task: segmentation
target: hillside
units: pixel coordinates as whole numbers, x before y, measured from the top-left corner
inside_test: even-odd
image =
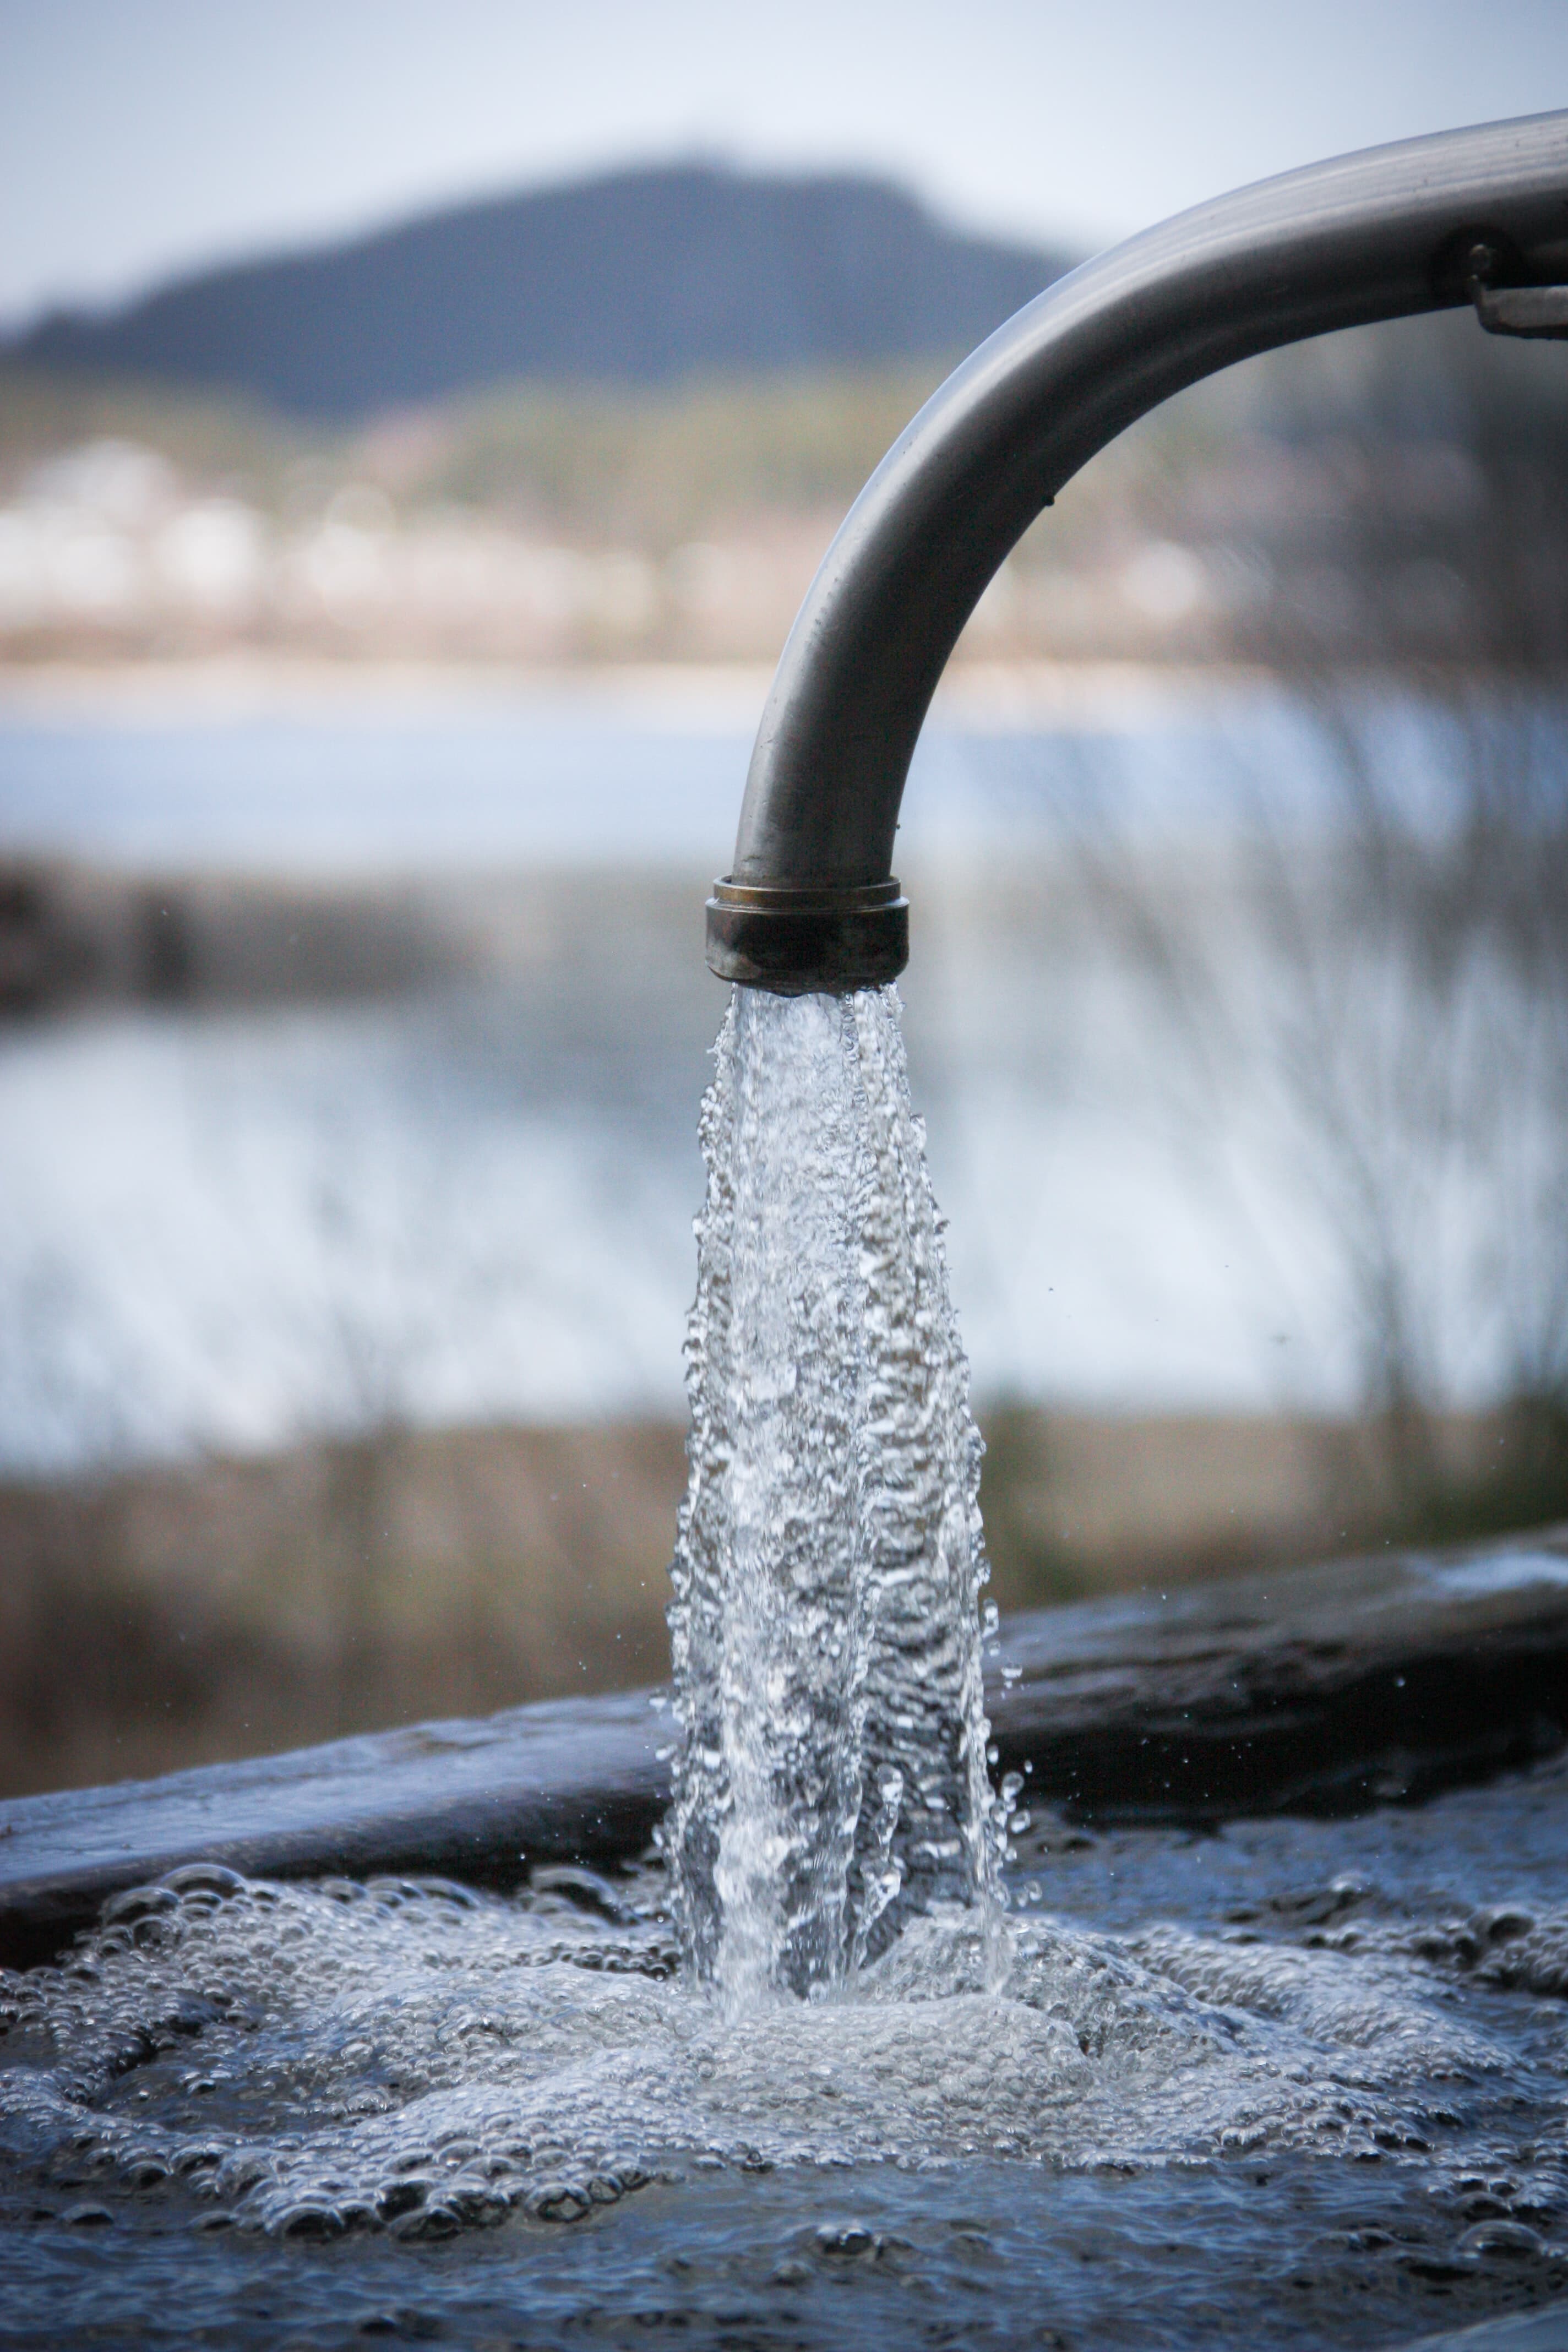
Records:
[[[644,168],[447,209],[351,242],[205,272],[156,290],[110,317],[57,313],[12,343],[9,355],[32,366],[227,389],[305,418],[348,419],[518,380],[641,387],[725,373],[751,375],[959,356],[1068,267],[1063,256],[967,236],[943,226],[903,190],[859,176],[784,177],[689,164]]]

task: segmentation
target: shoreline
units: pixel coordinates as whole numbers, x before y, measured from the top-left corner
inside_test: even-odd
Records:
[[[0,664],[0,722],[199,725],[279,716],[317,717],[341,724],[361,719],[384,723],[389,713],[549,711],[679,732],[751,734],[755,730],[773,672],[768,665],[663,662],[535,665],[314,657],[244,652],[195,658]],[[1121,728],[1157,724],[1172,715],[1267,691],[1265,674],[1241,666],[1122,660],[977,659],[955,661],[940,686],[931,711],[936,724],[1003,733],[1058,726]]]

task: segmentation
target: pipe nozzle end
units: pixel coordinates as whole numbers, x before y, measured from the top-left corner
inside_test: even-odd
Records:
[[[727,877],[717,882],[707,904],[707,961],[720,978],[781,994],[839,993],[887,984],[903,970],[909,958],[908,904],[893,877],[874,885],[838,887],[791,887],[744,883]]]

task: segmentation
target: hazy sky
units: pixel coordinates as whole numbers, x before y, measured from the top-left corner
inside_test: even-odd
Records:
[[[455,195],[553,178],[618,161],[697,152],[784,165],[866,164],[896,173],[964,221],[1091,247],[1230,186],[1338,151],[1464,122],[1568,105],[1568,0],[0,0],[0,317],[15,320],[47,300],[112,298],[194,263],[360,226]]]

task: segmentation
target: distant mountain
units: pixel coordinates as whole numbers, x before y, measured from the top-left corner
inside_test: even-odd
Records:
[[[705,373],[783,371],[822,365],[937,358],[968,349],[1069,265],[1063,257],[948,229],[900,188],[858,176],[773,177],[701,164],[639,169],[444,210],[348,243],[205,272],[156,290],[110,317],[57,312],[11,344],[10,357],[38,365],[236,389],[299,415],[337,419],[516,379],[650,384]]]

